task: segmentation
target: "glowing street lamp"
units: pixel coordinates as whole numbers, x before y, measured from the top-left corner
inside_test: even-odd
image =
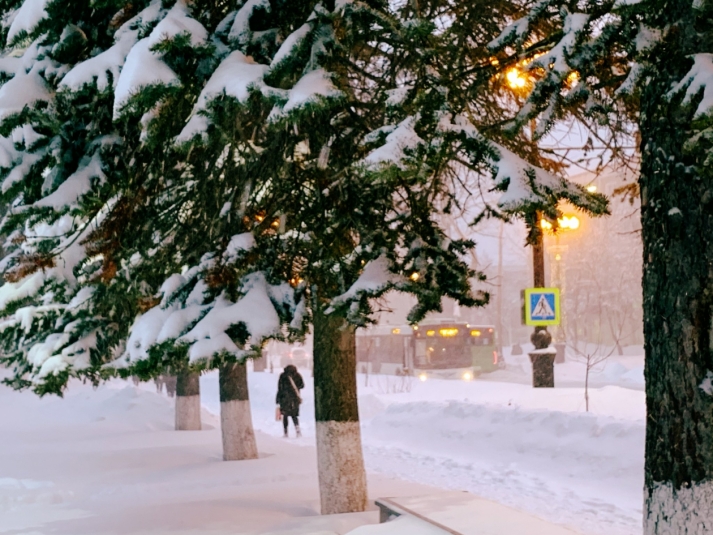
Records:
[[[527,84],[527,80],[523,72],[520,71],[516,66],[506,72],[505,77],[507,84],[513,89],[523,89]]]
[[[577,230],[580,226],[580,222],[579,218],[575,215],[564,215],[557,219],[557,225],[558,229],[567,230]],[[549,231],[553,231],[554,225],[549,221],[541,217],[540,222],[540,226],[542,230]]]

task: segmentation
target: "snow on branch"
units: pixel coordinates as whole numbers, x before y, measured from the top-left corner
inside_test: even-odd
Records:
[[[527,16],[521,18],[508,25],[500,34],[497,38],[488,43],[487,47],[492,50],[499,50],[508,45],[514,43],[520,43],[526,39],[530,31],[530,25],[547,7],[550,3],[550,0],[539,0],[531,9]]]
[[[66,207],[76,207],[81,196],[89,192],[92,187],[92,179],[98,180],[100,184],[106,182],[106,176],[102,168],[102,163],[99,149],[97,149],[91,157],[86,157],[81,161],[78,169],[71,175],[52,193],[34,203],[33,206],[38,207],[51,207],[56,210],[60,210]]]
[[[270,66],[271,69],[276,67],[292,54],[296,48],[300,45],[310,32],[312,26],[311,23],[307,22],[289,35],[287,37],[273,57]]]
[[[249,336],[245,346],[258,346],[266,338],[279,334],[281,330],[280,318],[270,298],[269,286],[263,273],[253,273],[243,279],[243,296],[233,303],[223,292],[215,301],[211,310],[187,333],[177,340],[190,343],[189,358],[191,362],[208,359],[221,352],[226,352],[240,357],[245,352],[237,346],[226,332],[232,326],[243,324]]]
[[[87,84],[96,79],[97,88],[102,91],[109,87],[109,72],[115,86],[125,62],[127,55],[138,40],[138,31],[123,32],[115,44],[105,51],[73,67],[60,82],[59,88],[65,88],[77,91]]]
[[[203,113],[207,108],[210,101],[222,95],[232,96],[240,102],[244,102],[248,99],[251,89],[266,89],[263,79],[268,69],[266,65],[259,64],[239,51],[234,51],[223,60],[213,74],[202,91],[195,106],[190,119],[182,131],[176,139],[179,142],[187,142],[197,135],[204,133],[208,126],[208,119]]]
[[[25,153],[23,158],[15,165],[2,182],[0,189],[4,194],[16,184],[24,180],[28,175],[36,164],[41,161],[43,157],[47,154],[47,148],[34,153]]]
[[[60,89],[64,88],[76,91],[96,79],[97,87],[101,92],[109,87],[109,73],[115,87],[127,57],[132,48],[138,42],[139,32],[137,26],[141,24],[148,24],[158,19],[161,13],[161,0],[154,0],[142,11],[123,24],[116,33],[114,45],[102,52],[74,66],[64,77],[59,84]]]
[[[694,64],[684,78],[669,92],[669,97],[679,93],[683,88],[687,89],[683,100],[683,104],[688,104],[703,90],[703,97],[698,106],[695,113],[695,118],[701,117],[707,114],[713,110],[713,54],[707,53],[699,53],[692,56],[694,60]]]
[[[547,53],[534,59],[528,66],[529,70],[539,67],[548,70],[562,77],[567,76],[574,69],[568,64],[567,59],[573,52],[576,42],[577,37],[587,26],[589,19],[589,15],[582,13],[568,13],[565,18],[563,29],[563,36],[555,46]]]
[[[236,15],[232,26],[228,35],[230,39],[234,39],[239,41],[243,41],[248,39],[250,35],[250,30],[249,21],[256,9],[261,8],[267,11],[270,11],[271,7],[269,0],[248,0],[238,11]]]
[[[189,33],[191,45],[196,46],[204,44],[208,38],[208,32],[202,24],[190,16],[186,0],[178,0],[161,21],[156,26],[152,31],[148,38],[149,47],[152,47],[167,39],[172,39],[182,34]]]
[[[407,281],[403,276],[393,273],[390,269],[391,264],[389,260],[385,255],[378,256],[378,258],[367,263],[359,277],[346,292],[336,297],[331,300],[331,306],[327,313],[331,312],[336,308],[359,300],[364,296],[370,297],[379,295],[390,288]]]
[[[228,244],[224,253],[223,258],[226,262],[234,261],[242,252],[251,250],[255,245],[255,239],[252,233],[243,233],[232,236]]]
[[[520,214],[528,211],[534,206],[554,206],[559,199],[566,199],[579,208],[595,214],[607,213],[607,203],[605,198],[598,194],[590,194],[581,186],[541,169],[531,165],[504,147],[493,144],[500,157],[491,164],[498,169],[495,178],[495,190],[504,192],[497,202],[499,208],[506,214]]]
[[[505,28],[497,38],[488,43],[488,49],[497,50],[510,43],[523,40],[528,35],[529,31],[530,20],[529,17],[524,17],[517,20]]]
[[[335,87],[330,75],[323,68],[318,68],[303,75],[289,92],[289,98],[282,108],[283,113],[291,110],[299,108],[309,103],[318,101],[320,97],[329,98],[337,98],[343,96],[343,93]]]
[[[188,274],[171,276],[161,288],[164,298],[159,306],[154,307],[137,318],[131,328],[126,351],[120,360],[127,364],[147,359],[153,346],[167,342],[188,347],[189,361],[193,363],[209,360],[221,354],[228,354],[238,358],[244,357],[253,348],[260,345],[264,339],[281,334],[281,321],[273,302],[276,298],[282,302],[291,302],[292,290],[287,291],[283,285],[276,287],[269,285],[262,273],[252,273],[242,280],[241,297],[234,302],[224,293],[204,304],[207,287],[203,280],[199,280],[185,300],[172,300],[170,296],[175,295],[199,274],[197,269]],[[244,347],[240,346],[229,333],[231,329],[241,325],[247,337]]]
[[[175,72],[156,54],[150,50],[150,38],[144,38],[134,45],[127,57],[116,86],[114,105],[114,119],[118,119],[121,115],[123,108],[127,103],[141,88],[153,85],[178,85],[179,79]]]
[[[20,112],[38,102],[47,102],[52,98],[50,92],[44,79],[39,72],[39,68],[35,67],[28,73],[23,72],[22,70],[0,88],[0,121]]]
[[[415,130],[415,126],[418,120],[417,116],[410,116],[397,125],[394,129],[389,128],[389,132],[385,139],[384,144],[375,149],[366,156],[363,161],[368,167],[377,167],[383,164],[393,164],[403,168],[405,164],[404,161],[407,157],[407,151],[412,151],[425,142],[420,138]],[[373,137],[378,137],[378,133],[386,131],[383,126],[379,131],[373,133]],[[366,141],[368,142],[370,138],[368,135]]]
[[[7,43],[10,43],[24,31],[29,34],[34,30],[41,21],[47,17],[46,7],[50,0],[25,0],[16,14],[12,23],[8,31]]]

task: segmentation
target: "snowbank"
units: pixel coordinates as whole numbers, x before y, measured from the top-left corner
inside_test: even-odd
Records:
[[[571,527],[585,534],[602,535],[640,535],[643,472],[645,397],[641,391],[614,386],[590,389],[592,413],[585,412],[583,388],[533,389],[530,385],[484,381],[405,381],[401,378],[359,375],[358,379],[360,412],[367,470],[402,479],[449,489],[464,490],[532,513],[547,520]],[[274,421],[274,399],[278,373],[250,373],[249,382],[254,424],[261,431],[274,436],[281,435],[281,424]],[[290,442],[310,447],[314,442],[314,417],[312,381],[308,370],[302,370],[306,385],[301,413],[304,437]],[[204,405],[211,410],[218,411],[217,375],[209,374],[201,378]]]
[[[0,387],[0,418],[10,431],[0,450],[0,530],[9,528],[41,533],[45,524],[57,535],[104,533],[109,524],[125,533],[172,532],[230,534],[237,524],[251,533],[264,533],[265,522],[287,523],[300,533],[296,517],[316,515],[318,506],[314,444],[313,384],[309,372],[302,370],[306,385],[301,413],[304,438],[281,439],[281,425],[273,419],[277,373],[249,373],[250,399],[262,459],[243,463],[221,462],[217,373],[206,374],[200,379],[204,408],[204,432],[173,432],[173,400],[154,393],[152,383],[136,388],[118,380],[96,389],[74,383],[64,399],[21,394]],[[366,465],[370,475],[372,497],[393,495],[395,487],[382,484],[397,478],[407,494],[425,494],[430,486],[470,492],[591,535],[640,535],[643,474],[644,422],[644,395],[641,391],[612,386],[591,389],[593,413],[584,413],[582,388],[533,389],[528,385],[482,381],[414,381],[358,376],[359,398]],[[320,525],[318,530],[346,533],[359,523],[340,530]]]

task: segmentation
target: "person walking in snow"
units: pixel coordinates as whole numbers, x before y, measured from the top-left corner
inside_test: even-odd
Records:
[[[284,437],[288,437],[288,417],[291,417],[295,427],[297,437],[301,437],[301,431],[299,425],[299,407],[302,401],[300,390],[304,388],[304,384],[303,379],[294,365],[287,365],[280,376],[278,382],[278,389],[276,399],[277,404],[282,417],[284,432]]]

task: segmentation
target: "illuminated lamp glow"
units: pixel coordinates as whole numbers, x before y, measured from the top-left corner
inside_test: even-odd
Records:
[[[439,334],[443,337],[451,337],[456,336],[459,332],[460,331],[456,328],[444,328],[439,330]]]

